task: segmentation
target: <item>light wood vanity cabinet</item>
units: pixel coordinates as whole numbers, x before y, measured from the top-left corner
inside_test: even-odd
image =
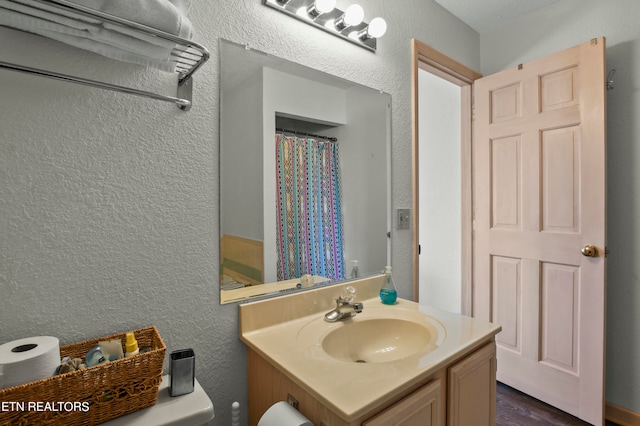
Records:
[[[487,426],[495,425],[496,393],[496,373],[497,367],[495,342],[483,347],[452,366],[448,370],[447,426],[464,426],[468,425]]]
[[[440,379],[436,379],[389,407],[380,413],[362,423],[363,426],[437,426],[443,424],[442,395],[442,388]]]
[[[492,339],[482,346],[455,359],[447,366],[410,387],[402,393],[350,422],[344,420],[283,374],[251,349],[248,349],[249,405],[249,425],[256,425],[260,417],[273,403],[287,399],[289,394],[299,402],[299,411],[317,426],[449,426],[495,426],[496,386],[496,354],[495,343]]]

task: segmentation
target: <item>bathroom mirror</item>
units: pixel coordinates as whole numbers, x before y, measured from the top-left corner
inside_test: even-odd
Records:
[[[220,294],[221,304],[269,295],[276,295],[351,279],[355,264],[360,277],[380,272],[390,261],[390,133],[391,95],[225,40],[220,40]]]

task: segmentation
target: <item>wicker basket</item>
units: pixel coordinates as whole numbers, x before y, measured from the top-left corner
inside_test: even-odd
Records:
[[[95,425],[155,404],[158,396],[158,390],[161,380],[166,347],[156,328],[152,326],[133,331],[140,347],[150,347],[151,351],[118,360],[5,389],[0,391],[0,425]],[[125,340],[125,332],[60,347],[61,357],[83,358],[87,352],[101,341],[116,339]]]

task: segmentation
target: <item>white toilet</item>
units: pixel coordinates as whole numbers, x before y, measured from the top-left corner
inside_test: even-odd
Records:
[[[199,383],[194,379],[194,392],[176,397],[170,397],[169,392],[170,375],[164,375],[159,389],[158,398],[155,405],[103,423],[106,426],[193,426],[204,425],[214,419],[214,407],[210,399]],[[315,426],[308,419],[286,402],[281,401],[272,405],[263,415],[258,422],[258,426]]]
[[[155,405],[109,421],[102,424],[108,426],[147,426],[151,425],[164,426],[190,426],[205,425],[214,418],[214,409],[213,404],[199,383],[195,379],[194,392],[176,397],[170,397],[169,392],[170,375],[164,375],[159,388],[158,398]]]

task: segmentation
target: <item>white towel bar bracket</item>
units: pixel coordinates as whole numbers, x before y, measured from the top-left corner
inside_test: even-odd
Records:
[[[177,94],[180,100],[188,102],[188,105],[184,105],[178,104],[179,108],[186,111],[191,107],[192,96],[193,80],[191,76],[189,78],[178,83]]]

